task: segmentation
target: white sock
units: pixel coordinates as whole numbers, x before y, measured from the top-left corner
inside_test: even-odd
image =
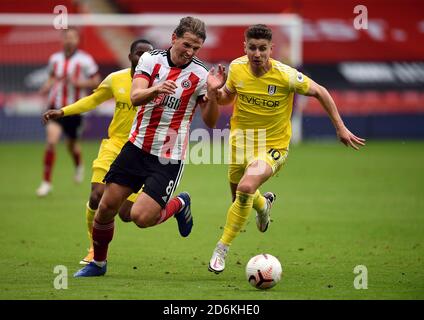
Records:
[[[93,260],[93,261],[98,267],[102,268],[106,263],[106,261],[99,261]]]
[[[182,205],[182,206],[179,212],[185,208],[185,202],[182,198],[178,197],[177,197],[180,201]]]

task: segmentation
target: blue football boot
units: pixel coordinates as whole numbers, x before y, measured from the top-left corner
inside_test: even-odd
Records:
[[[177,220],[178,224],[178,228],[180,233],[182,237],[187,237],[191,232],[193,225],[193,218],[191,212],[191,200],[190,195],[186,192],[181,192],[177,197],[182,199],[183,200],[185,204],[183,208],[180,212],[175,214],[174,216]]]
[[[74,277],[85,277],[102,276],[106,273],[107,269],[107,265],[106,263],[103,267],[99,267],[94,261],[91,261],[91,262],[81,269],[77,271],[74,275]]]

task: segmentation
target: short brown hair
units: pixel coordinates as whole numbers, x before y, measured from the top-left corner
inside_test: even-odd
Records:
[[[245,30],[245,36],[246,40],[253,39],[265,39],[271,41],[272,39],[272,30],[267,26],[263,24],[257,24],[249,27]]]
[[[175,30],[174,31],[174,32],[178,38],[184,37],[184,33],[188,32],[193,34],[205,41],[206,37],[206,30],[204,22],[199,19],[189,16],[181,19],[179,24]]]

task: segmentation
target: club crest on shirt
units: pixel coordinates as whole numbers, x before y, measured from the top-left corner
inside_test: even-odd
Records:
[[[185,89],[190,89],[192,85],[191,81],[188,79],[186,79],[181,82],[181,86]]]
[[[276,91],[276,86],[274,85],[268,85],[268,94],[270,95],[274,95]]]

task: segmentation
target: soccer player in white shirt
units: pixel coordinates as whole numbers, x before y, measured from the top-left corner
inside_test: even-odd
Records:
[[[49,91],[48,102],[48,109],[59,109],[67,105],[71,104],[88,95],[100,82],[100,76],[98,73],[98,67],[91,55],[78,48],[80,40],[78,30],[72,28],[63,30],[63,50],[55,53],[50,57],[48,66],[49,74],[49,78],[40,90],[40,93],[45,94]],[[46,126],[46,147],[44,155],[43,168],[43,180],[36,192],[38,196],[42,197],[48,195],[52,189],[51,179],[55,158],[55,148],[61,137],[63,132],[66,139],[67,148],[71,155],[76,168],[74,178],[75,182],[81,183],[83,179],[83,166],[81,154],[81,148],[78,142],[82,120],[81,114],[68,117],[59,119],[49,122]]]
[[[197,105],[200,107],[203,120],[208,127],[214,127],[218,118],[217,90],[225,84],[225,69],[219,65],[217,72],[213,67],[209,72],[200,60],[195,57],[206,38],[205,26],[203,22],[193,17],[184,17],[172,35],[172,47],[167,50],[154,50],[143,54],[136,69],[131,92],[131,100],[134,106],[139,106],[128,141],[116,159],[105,177],[106,187],[96,215],[93,228],[94,260],[74,275],[76,277],[100,276],[106,274],[106,263],[108,246],[113,237],[115,215],[122,203],[131,193],[136,192],[143,186],[143,193],[138,197],[131,210],[131,220],[141,228],[155,226],[174,216],[177,220],[180,234],[185,237],[190,234],[193,223],[190,207],[191,200],[189,194],[184,192],[175,197],[171,198],[181,178],[184,165],[183,161],[187,144],[190,124]]]

